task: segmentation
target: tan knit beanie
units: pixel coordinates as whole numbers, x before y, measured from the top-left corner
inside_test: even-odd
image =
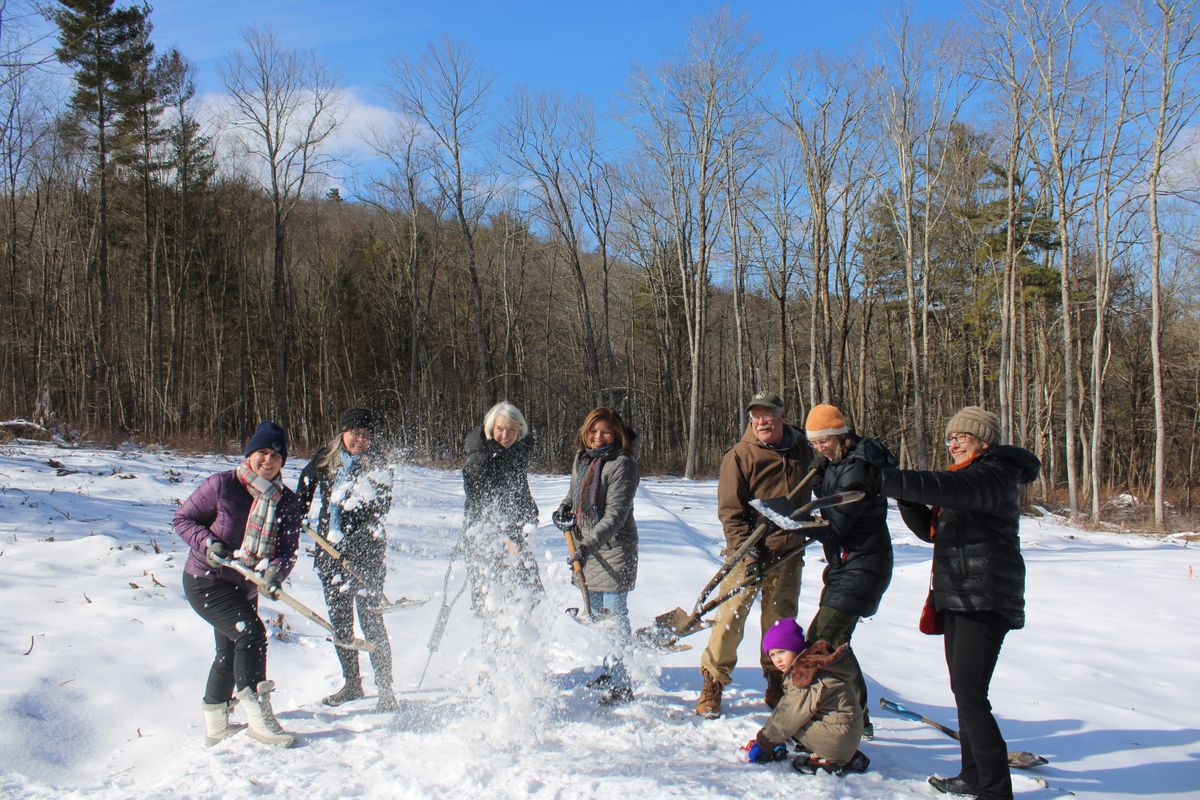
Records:
[[[1000,421],[997,415],[978,406],[973,405],[962,408],[950,419],[946,427],[946,437],[954,433],[967,433],[975,436],[989,445],[994,445],[998,443],[1000,436]]]
[[[807,435],[809,439],[820,437],[839,435],[847,433],[848,429],[841,411],[836,406],[829,404],[819,404],[812,408],[807,417],[805,425]]]

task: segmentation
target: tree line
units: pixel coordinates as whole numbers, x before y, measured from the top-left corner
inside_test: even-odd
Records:
[[[745,426],[744,400],[762,387],[780,391],[795,422],[816,402],[839,404],[862,432],[884,440],[908,466],[944,466],[943,421],[965,403],[996,410],[1008,439],[1034,451],[1046,465],[1034,495],[1098,523],[1121,491],[1152,498],[1156,524],[1191,506],[1200,452],[1200,342],[1194,309],[1197,247],[1196,0],[972,0],[955,21],[919,25],[900,9],[845,52],[766,53],[748,21],[722,9],[697,18],[658,66],[631,70],[618,96],[594,98],[520,88],[502,97],[469,45],[444,37],[389,61],[383,86],[396,112],[368,137],[375,165],[352,168],[335,148],[346,105],[328,64],[261,27],[249,29],[221,64],[225,106],[207,115],[196,99],[195,70],[183,53],[155,49],[151,8],[102,0],[58,0],[48,35],[35,3],[0,2],[0,252],[8,275],[0,343],[0,413],[101,432],[226,445],[269,416],[287,426],[299,448],[325,439],[342,407],[363,402],[387,413],[396,445],[419,461],[456,463],[464,434],[500,398],[527,411],[545,469],[564,466],[575,426],[592,405],[614,405],[640,433],[643,469],[708,475]],[[69,74],[71,95],[61,98],[53,72]]]

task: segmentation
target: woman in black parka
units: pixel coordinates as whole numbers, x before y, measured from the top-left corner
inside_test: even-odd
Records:
[[[385,462],[375,441],[375,415],[370,409],[355,407],[344,412],[339,419],[338,431],[326,446],[320,448],[301,474],[296,491],[307,514],[318,488],[321,496],[317,531],[339,551],[341,559],[335,559],[319,546],[315,551],[315,566],[323,588],[331,622],[341,639],[352,639],[355,610],[365,639],[376,646],[369,656],[378,693],[377,709],[390,712],[399,708],[393,692],[392,653],[380,603],[386,572],[385,560],[387,544],[384,520],[391,507],[393,474]],[[345,683],[338,691],[322,699],[325,705],[336,706],[364,697],[357,650],[335,647]]]
[[[1019,542],[1020,486],[1036,479],[1042,466],[1036,456],[1023,448],[1001,445],[999,417],[977,406],[967,406],[953,416],[946,427],[946,442],[952,462],[948,472],[882,469],[882,492],[899,499],[903,519],[919,538],[933,543],[933,603],[945,618],[945,655],[958,713],[961,751],[961,774],[948,779],[934,775],[928,780],[938,791],[973,795],[988,800],[1011,800],[1013,794],[1007,759],[1007,746],[991,710],[987,691],[1006,633],[1024,626],[1025,567]]]
[[[834,647],[849,643],[859,618],[874,615],[892,576],[893,558],[891,539],[886,522],[887,501],[880,493],[880,471],[876,463],[890,462],[890,453],[874,440],[851,433],[840,410],[833,405],[819,404],[811,410],[806,420],[806,433],[809,443],[825,461],[821,478],[814,491],[819,497],[855,490],[865,491],[866,495],[861,501],[822,510],[822,515],[830,525],[824,533],[819,532],[827,565],[823,574],[823,588],[817,612],[809,626],[806,637],[808,641],[826,640]],[[873,729],[867,711],[867,687],[853,649],[847,649],[853,672],[850,685],[864,712],[864,737],[873,738]]]
[[[529,489],[527,473],[534,442],[523,414],[511,403],[499,402],[486,413],[482,425],[469,433],[466,440],[467,462],[463,468],[465,499],[465,517],[463,547],[472,593],[472,607],[478,615],[510,610],[503,607],[519,593],[539,598],[544,592],[533,553],[527,540],[537,525],[538,509]]]

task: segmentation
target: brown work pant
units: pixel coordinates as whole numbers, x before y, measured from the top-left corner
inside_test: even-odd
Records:
[[[757,596],[761,593],[760,614],[761,631],[765,633],[778,619],[796,616],[803,564],[803,555],[796,555],[766,577],[757,589],[747,589],[718,608],[708,643],[701,657],[701,669],[724,686],[732,682],[732,673],[737,661],[737,650],[743,638],[746,620]],[[718,590],[723,595],[746,578],[746,566],[743,560],[723,580]],[[771,660],[759,646],[760,662],[764,672],[775,670]]]

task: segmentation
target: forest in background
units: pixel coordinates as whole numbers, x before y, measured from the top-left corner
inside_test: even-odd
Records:
[[[749,22],[724,8],[696,16],[657,66],[630,69],[623,92],[607,98],[520,89],[501,97],[469,44],[446,36],[380,66],[393,120],[369,138],[378,165],[356,171],[333,146],[346,109],[332,67],[265,25],[249,29],[222,64],[223,105],[201,106],[187,54],[154,48],[152,8],[102,0],[0,1],[0,262],[6,275],[0,334],[0,414],[117,438],[203,442],[222,450],[266,417],[286,424],[297,450],[323,442],[343,407],[364,403],[386,413],[393,444],[418,462],[457,464],[464,435],[501,398],[524,409],[537,436],[540,469],[564,469],[576,425],[594,404],[614,405],[640,433],[642,470],[708,475],[745,426],[744,400],[763,387],[782,392],[794,423],[817,401],[841,405],[861,433],[883,440],[908,466],[944,467],[943,421],[963,404],[982,404],[1000,414],[1006,438],[1037,453],[1045,467],[1031,494],[1079,519],[1111,519],[1111,498],[1127,491],[1145,500],[1149,522],[1163,527],[1192,509],[1200,464],[1200,329],[1196,317],[1200,162],[1196,0],[971,0],[954,22],[918,26],[899,7],[846,52],[766,53]]]

